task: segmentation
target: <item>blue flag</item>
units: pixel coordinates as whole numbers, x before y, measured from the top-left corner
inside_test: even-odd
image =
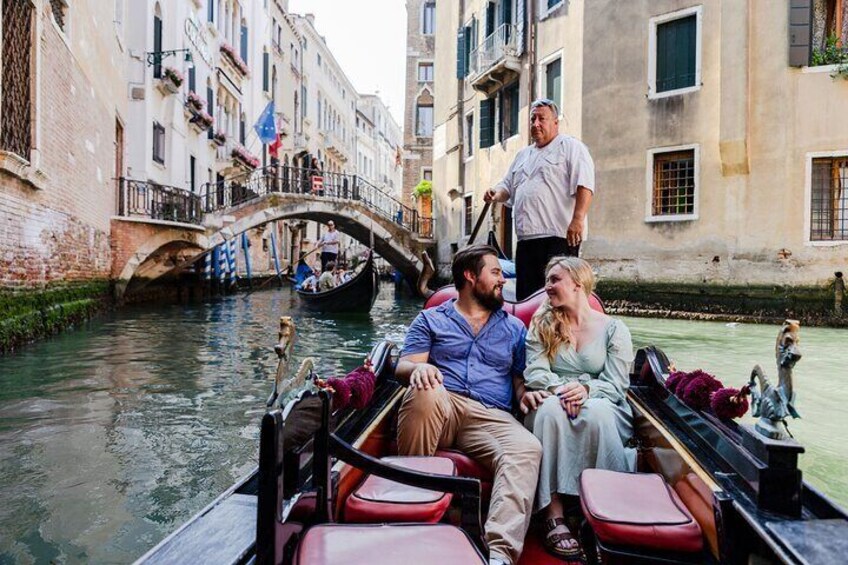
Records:
[[[260,140],[265,144],[270,144],[276,140],[276,135],[275,112],[274,101],[272,100],[267,105],[255,124],[254,128]]]

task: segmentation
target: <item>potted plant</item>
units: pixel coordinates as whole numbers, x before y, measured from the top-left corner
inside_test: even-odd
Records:
[[[202,112],[205,106],[205,102],[196,92],[190,91],[186,97],[186,101],[185,104],[188,109],[194,112]]]
[[[165,67],[162,72],[162,76],[160,80],[161,85],[167,93],[177,93],[185,78],[178,70],[172,67]]]
[[[232,45],[225,42],[220,45],[220,50],[237,70],[245,77],[249,77],[249,69],[245,61],[240,56]]]
[[[413,196],[418,200],[419,214],[423,217],[429,218],[432,214],[432,182],[428,180],[421,180],[413,191]]]
[[[190,121],[200,132],[204,131],[208,129],[214,125],[214,119],[211,115],[201,109],[200,111],[195,112]]]
[[[215,145],[220,146],[225,145],[227,138],[227,134],[222,131],[218,130],[213,134],[212,141]]]
[[[233,147],[231,154],[237,164],[244,166],[249,169],[254,169],[258,167],[260,163],[260,159],[253,155],[242,146],[240,144]]]

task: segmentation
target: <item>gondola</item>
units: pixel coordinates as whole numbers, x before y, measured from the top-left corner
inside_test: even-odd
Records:
[[[343,406],[328,386],[308,387],[282,409],[272,409],[261,420],[259,466],[140,559],[138,563],[379,563],[486,563],[486,547],[480,532],[492,479],[488,471],[459,451],[444,450],[435,454],[452,462],[454,473],[435,471],[430,458],[417,458],[415,464],[388,457],[395,455],[394,436],[398,409],[405,390],[393,377],[398,348],[390,342],[380,342],[368,356],[375,383],[370,400],[361,407]],[[634,413],[635,440],[639,447],[638,473],[629,475],[623,497],[642,495],[639,506],[623,508],[626,519],[620,524],[609,514],[596,521],[592,509],[582,509],[586,519],[580,532],[590,563],[842,563],[848,547],[848,517],[844,511],[802,480],[796,457],[764,441],[751,441],[742,427],[690,409],[669,392],[665,384],[670,368],[664,353],[653,346],[637,351],[628,397]],[[519,564],[562,563],[545,553],[532,525]],[[527,324],[545,295],[540,291],[521,303],[506,303],[505,308]],[[656,499],[628,485],[647,479],[661,493]],[[425,307],[438,305],[454,293],[444,288],[429,298]],[[609,542],[613,530],[628,543]],[[441,503],[441,513],[434,517],[432,510]],[[685,538],[687,547],[674,546]],[[594,497],[584,490],[582,500]],[[608,504],[621,501],[607,496]]]
[[[379,282],[373,263],[373,249],[368,254],[366,262],[360,272],[347,282],[329,290],[318,292],[311,292],[298,289],[296,291],[304,307],[312,311],[328,313],[338,313],[369,312],[376,299]]]

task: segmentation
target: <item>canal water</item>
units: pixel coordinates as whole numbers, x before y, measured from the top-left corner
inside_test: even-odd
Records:
[[[306,356],[316,357],[320,376],[341,375],[360,363],[372,344],[383,338],[400,340],[421,302],[396,297],[385,284],[370,317],[313,317],[298,309],[297,298],[287,289],[229,297],[212,304],[129,308],[0,359],[0,563],[126,563],[135,559],[256,465],[258,426],[271,386],[276,360],[273,349],[280,314],[294,315],[297,324],[296,363]],[[804,419],[791,422],[791,431],[808,449],[802,460],[805,478],[848,506],[848,443],[843,440],[848,402],[848,331],[803,327],[802,342],[804,357],[796,367],[798,408]],[[756,362],[773,374],[773,349],[776,326],[627,318],[636,345],[657,344],[683,369],[704,368],[729,385],[742,385]]]

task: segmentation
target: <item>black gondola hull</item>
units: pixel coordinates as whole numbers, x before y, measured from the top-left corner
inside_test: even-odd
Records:
[[[373,265],[373,252],[371,252],[363,269],[351,280],[330,290],[320,292],[296,291],[301,300],[301,304],[310,311],[329,313],[368,313],[375,302],[379,286],[378,277]]]

